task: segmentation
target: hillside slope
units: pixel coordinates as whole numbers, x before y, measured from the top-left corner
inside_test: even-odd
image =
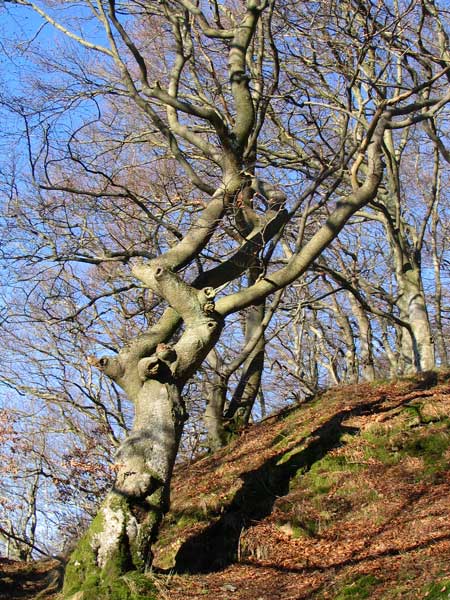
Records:
[[[162,594],[173,600],[204,598],[231,600],[331,598],[337,600],[367,598],[387,599],[450,598],[450,374],[429,373],[416,378],[388,384],[368,384],[335,388],[299,408],[286,411],[246,430],[231,446],[190,466],[179,469],[174,481],[171,513],[167,514],[156,550],[155,564],[173,575],[158,578]]]
[[[172,508],[164,521],[159,542],[154,550],[156,571],[153,575],[161,600],[209,599],[214,600],[339,600],[450,599],[450,373],[432,373],[392,383],[366,384],[334,388],[308,403],[283,412],[245,430],[230,446],[193,464],[178,467],[173,481]],[[11,597],[34,598],[41,585],[33,580]],[[11,587],[17,587],[12,571],[7,574]]]

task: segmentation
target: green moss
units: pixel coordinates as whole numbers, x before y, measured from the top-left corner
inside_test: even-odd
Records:
[[[371,381],[366,382],[366,385],[370,386],[372,388],[376,388],[387,385],[393,384],[395,381],[395,379],[383,378],[378,378]]]
[[[344,473],[354,473],[361,470],[361,465],[354,463],[349,463],[344,455],[340,455],[328,454],[318,461],[306,472],[300,469],[291,483],[293,488],[298,486],[300,482],[302,486],[307,488],[311,496],[327,494]]]
[[[193,524],[204,521],[208,519],[204,512],[200,510],[197,511],[193,510],[187,513],[183,513],[181,517],[177,520],[176,527],[179,528],[184,528]]]
[[[314,537],[318,534],[320,526],[319,522],[316,520],[310,518],[308,519],[304,519],[299,523],[293,525],[293,538]]]
[[[63,592],[65,597],[69,597],[82,589],[87,590],[98,587],[100,580],[100,571],[97,566],[95,553],[92,547],[92,541],[94,536],[102,531],[104,526],[103,515],[100,510],[90,526],[88,530],[78,543],[67,565],[65,572]]]
[[[437,429],[435,424],[426,425],[411,429],[407,424],[403,424],[403,428],[398,424],[387,431],[382,429],[378,430],[374,428],[363,433],[363,437],[366,441],[365,454],[367,458],[375,458],[384,464],[389,465],[397,464],[406,456],[421,457],[425,463],[424,476],[430,476],[448,467],[449,461],[445,455],[450,446],[450,433],[446,422],[441,422]],[[417,416],[417,407],[408,407],[412,415]]]
[[[323,495],[328,493],[336,482],[337,480],[337,475],[334,473],[318,473],[314,472],[308,474],[308,487],[310,491],[314,495]]]
[[[115,579],[110,582],[105,582],[99,591],[100,598],[106,598],[109,600],[152,600],[157,598],[157,594],[156,589],[149,577],[136,571],[132,571],[125,574],[120,577]]]
[[[157,591],[149,576],[133,571],[125,574],[118,578],[103,583],[93,588],[83,590],[83,595],[82,600],[157,600]]]
[[[427,588],[422,595],[421,598],[428,600],[448,600],[450,597],[450,580],[448,579],[436,582],[427,587]]]
[[[386,465],[393,465],[398,464],[401,458],[397,442],[398,442],[398,435],[402,429],[398,428],[394,428],[388,431],[381,429],[372,428],[366,431],[361,435],[366,442],[364,449],[364,457],[367,459],[374,458]]]
[[[167,516],[164,524],[153,547],[156,555],[156,565],[158,569],[168,570],[174,567],[176,556],[182,543],[189,537],[190,528],[198,523],[204,522],[209,523],[214,522],[214,518],[222,512],[220,507],[225,503],[226,499],[224,497],[219,505],[217,501],[211,508],[199,507],[189,509],[178,512],[171,512]],[[216,495],[212,494],[209,496],[202,496],[202,498],[206,498],[210,497],[212,503]]]
[[[372,575],[363,575],[344,586],[333,600],[362,600],[371,597],[373,589],[380,581]]]
[[[69,598],[78,592],[83,592],[83,600],[140,600],[149,600],[149,590],[153,593],[154,589],[148,579],[138,571],[133,570],[144,567],[141,550],[149,541],[144,537],[150,535],[157,517],[157,513],[148,512],[148,523],[142,524],[138,539],[133,548],[130,547],[126,531],[127,521],[127,516],[130,512],[127,500],[115,494],[110,494],[86,533],[80,541],[72,555],[66,569],[63,591],[63,598]],[[102,569],[97,565],[96,536],[104,531],[104,513],[106,509],[110,511],[121,512],[125,517],[116,550],[109,557]]]
[[[155,532],[158,529],[162,519],[162,511],[157,508],[153,510],[148,510],[144,520],[140,522],[137,540],[130,546],[129,551],[131,557],[132,565],[139,571],[143,571],[146,567],[144,558],[147,554],[152,543]],[[162,496],[165,490],[161,487],[149,497],[147,502],[149,506],[159,507],[162,506]]]
[[[354,482],[350,481],[341,486],[339,490],[339,496],[343,498],[348,498],[357,497],[360,505],[363,502],[367,504],[378,501],[380,496],[377,490],[367,486],[363,488],[358,484]]]
[[[435,476],[448,468],[450,464],[447,452],[450,447],[450,433],[447,431],[439,431],[434,433],[423,436],[418,435],[409,440],[405,446],[405,452],[412,456],[423,458],[424,463],[423,476],[421,478],[434,480]]]
[[[297,525],[292,525],[292,535],[293,539],[299,539],[305,537],[305,530],[301,527]]]
[[[299,455],[305,450],[305,446],[303,444],[300,446],[296,446],[290,450],[284,453],[277,462],[277,466],[283,465],[292,459]]]
[[[289,429],[285,429],[276,435],[272,441],[271,445],[272,447],[281,449],[285,447],[290,443],[291,439],[292,431]]]
[[[420,423],[424,423],[421,413],[420,409],[420,405],[416,404],[411,404],[404,407],[403,410],[404,413],[407,417],[407,425],[412,426],[416,425]]]
[[[450,579],[441,579],[431,584],[426,585],[425,587],[421,586],[420,590],[411,586],[411,582],[417,580],[417,573],[412,571],[409,573],[399,573],[399,578],[405,582],[401,582],[394,587],[391,587],[382,594],[379,600],[400,600],[408,598],[413,598],[419,600],[448,600],[450,597]]]

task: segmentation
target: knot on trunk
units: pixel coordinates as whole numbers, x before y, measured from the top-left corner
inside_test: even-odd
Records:
[[[208,287],[203,288],[202,291],[207,298],[212,299],[214,298],[216,294],[216,290],[212,287],[208,286]]]
[[[140,379],[143,381],[150,378],[154,378],[159,372],[162,361],[155,355],[150,357],[145,358],[139,361],[138,366],[138,371]]]
[[[203,310],[206,314],[210,314],[214,313],[215,309],[215,303],[213,302],[208,302],[203,305]]]
[[[108,376],[115,381],[121,377],[124,373],[124,369],[122,364],[119,358],[113,357],[102,357],[98,358],[94,356],[90,355],[87,359],[88,364],[97,368]]]
[[[156,348],[154,355],[141,359],[138,364],[138,373],[142,382],[148,379],[157,379],[161,381],[169,381],[173,375],[174,367],[177,357],[177,353],[171,345],[163,343],[160,343]]]
[[[159,488],[163,487],[164,483],[161,478],[157,477],[151,472],[147,471],[144,461],[138,458],[128,459],[125,465],[120,465],[117,474],[114,486],[114,491],[125,497],[135,500],[150,496]]]
[[[174,363],[177,357],[176,352],[172,346],[168,344],[164,343],[159,343],[156,348],[156,356],[168,364]]]
[[[197,292],[198,301],[202,311],[207,315],[211,315],[215,310],[215,304],[214,299],[216,294],[216,290],[212,287],[209,286],[202,289]]]

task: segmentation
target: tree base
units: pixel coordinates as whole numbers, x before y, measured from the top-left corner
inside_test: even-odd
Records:
[[[130,510],[129,501],[112,491],[105,500],[93,522],[78,544],[70,558],[66,569],[62,594],[63,600],[151,600],[156,597],[156,591],[149,577],[144,574],[145,561],[141,551],[144,532],[151,536],[154,528],[158,526],[161,516],[160,511],[148,512],[143,523],[138,523]]]

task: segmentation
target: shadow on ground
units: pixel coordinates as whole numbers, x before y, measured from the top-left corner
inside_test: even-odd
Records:
[[[281,451],[258,468],[242,474],[243,484],[220,518],[200,533],[188,539],[180,548],[176,556],[175,571],[179,573],[206,573],[220,570],[236,561],[238,556],[239,540],[243,531],[254,522],[262,520],[272,512],[275,500],[289,493],[290,480],[300,471],[306,472],[318,461],[339,444],[343,434],[356,434],[360,430],[342,424],[351,417],[392,410],[392,406],[383,409],[383,397],[371,402],[362,402],[356,406],[339,412],[309,435],[307,439],[299,439],[298,446],[289,452],[289,458],[282,463],[280,459],[284,456],[285,452]]]

